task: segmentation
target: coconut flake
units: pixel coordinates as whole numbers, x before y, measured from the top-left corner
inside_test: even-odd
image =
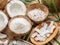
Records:
[[[6,27],[8,22],[8,18],[5,13],[4,14],[1,10],[0,13],[0,31],[1,31]]]
[[[28,15],[32,20],[37,21],[41,21],[45,19],[46,18],[46,14],[41,10],[39,9],[36,9],[32,10],[28,12]]]
[[[7,5],[7,11],[10,17],[14,17],[20,15],[21,15],[25,16],[26,12],[26,7],[24,3],[19,0],[14,0],[10,1]]]
[[[26,20],[28,19],[22,18],[17,18],[13,19],[10,23],[9,26],[11,30],[12,31],[18,34],[26,33],[26,32],[30,31],[31,27],[31,25],[29,21]]]

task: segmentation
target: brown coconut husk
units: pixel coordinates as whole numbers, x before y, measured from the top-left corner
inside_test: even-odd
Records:
[[[0,0],[0,10],[3,9],[4,9],[8,2],[8,0]]]

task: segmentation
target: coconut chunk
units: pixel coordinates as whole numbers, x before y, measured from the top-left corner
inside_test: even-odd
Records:
[[[34,9],[30,11],[29,10],[28,15],[32,20],[37,21],[41,21],[45,19],[46,17],[46,15],[42,10],[38,9]]]
[[[0,31],[1,31],[6,27],[8,22],[8,18],[5,13],[4,14],[1,10],[0,13]]]
[[[18,41],[14,40],[10,42],[9,45],[30,45],[30,44],[23,41]]]
[[[7,35],[5,34],[0,33],[0,39],[8,38],[7,37]]]
[[[26,18],[22,17],[17,17],[13,19],[12,19],[9,24],[9,27],[11,31],[17,34],[23,34],[29,32],[32,26],[31,24]]]
[[[8,45],[9,41],[7,40],[4,41],[0,40],[0,45]]]
[[[52,33],[55,27],[53,24],[54,24],[54,21],[51,21],[50,25],[47,27],[47,30],[51,33]]]
[[[9,41],[7,39],[4,43],[4,45],[8,45]]]
[[[20,15],[21,15],[25,16],[26,12],[26,7],[24,3],[19,0],[13,0],[9,2],[6,7],[7,7],[7,13],[8,13],[10,17],[14,17]]]
[[[43,37],[38,34],[36,38],[35,36],[35,40],[38,41],[45,41],[47,37]]]
[[[37,36],[37,32],[36,32],[30,37],[34,37],[33,38]]]

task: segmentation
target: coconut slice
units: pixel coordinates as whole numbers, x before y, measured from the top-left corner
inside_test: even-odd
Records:
[[[19,0],[13,0],[9,2],[6,7],[7,11],[7,12],[11,18],[12,17],[19,15],[23,15],[23,17],[26,13],[26,7],[24,3]]]
[[[56,35],[58,33],[58,28],[57,27],[58,26],[56,22],[53,23],[52,22],[50,23],[50,21],[46,22],[48,24],[48,27],[47,28],[51,26],[53,28],[53,26],[51,26],[53,24],[56,27],[54,28],[52,33],[50,33],[50,30],[48,30],[47,29],[45,31],[43,31],[45,27],[46,28],[45,26],[43,27],[44,24],[39,24],[38,26],[32,30],[31,34],[30,34],[30,39],[32,43],[37,45],[43,45],[49,42],[49,41],[51,41]],[[32,35],[37,32],[38,34]],[[46,31],[48,31],[47,33]],[[36,28],[38,28],[36,29]],[[46,25],[46,24],[45,25]],[[50,29],[50,28],[49,28]],[[42,29],[42,30],[41,30]],[[46,34],[45,33],[46,33]],[[45,35],[44,34],[45,34]]]
[[[7,37],[7,35],[5,34],[0,33],[0,39],[8,38]]]
[[[36,3],[36,4],[29,5],[27,11],[27,16],[33,21],[37,23],[39,23],[44,20],[45,20],[48,15],[49,12],[47,7],[45,5]]]
[[[0,31],[1,31],[6,27],[8,22],[8,18],[5,13],[4,14],[1,10],[0,13]]]
[[[14,40],[10,42],[9,45],[34,45],[30,43],[29,42],[21,40]]]
[[[6,5],[8,2],[8,0],[0,0],[0,9],[3,9]]]
[[[16,17],[12,19],[11,20],[9,23],[9,29],[13,32],[17,34],[24,34],[30,31],[32,26],[28,18],[21,16],[20,17]]]

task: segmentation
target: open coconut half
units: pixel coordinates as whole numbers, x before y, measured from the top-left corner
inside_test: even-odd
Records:
[[[1,10],[0,12],[0,32],[6,27],[8,22],[8,18],[5,13],[4,14]]]
[[[44,20],[45,20],[48,15],[49,11],[47,7],[45,5],[37,3],[33,4],[32,4],[28,6],[27,12],[27,16],[33,21],[37,23],[39,23]]]
[[[13,0],[9,2],[6,7],[7,13],[8,13],[10,17],[14,17],[18,15],[23,15],[23,17],[26,13],[26,7],[24,3],[19,0]]]
[[[26,41],[22,40],[12,40],[14,41],[10,41],[9,45],[34,45]]]
[[[49,42],[50,41],[55,37],[58,32],[57,23],[52,21],[51,20],[51,24],[50,21],[46,22],[45,22],[41,24],[40,24],[35,28],[32,30],[30,37],[31,42],[37,45],[43,45]]]
[[[0,0],[0,9],[3,9],[6,5],[8,2],[8,0]]]
[[[10,31],[15,33],[16,34],[23,34],[21,35],[25,34],[24,35],[30,31],[32,26],[33,25],[29,22],[31,22],[27,17],[21,16],[17,16],[19,17],[14,17],[14,18],[10,20],[9,25],[9,27]]]

